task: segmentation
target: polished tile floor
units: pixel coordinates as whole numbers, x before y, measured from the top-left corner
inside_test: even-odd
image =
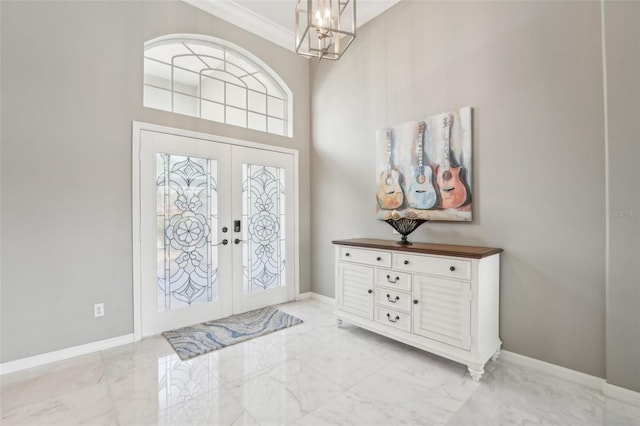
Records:
[[[186,361],[181,361],[162,337],[158,337],[54,364],[3,376],[0,389],[2,425],[281,425],[510,425],[640,425],[640,409],[605,397],[600,392],[501,361],[489,362],[481,383],[472,381],[463,366],[412,348],[347,324],[337,329],[330,304],[312,300],[281,305],[282,310],[304,319],[303,324]]]

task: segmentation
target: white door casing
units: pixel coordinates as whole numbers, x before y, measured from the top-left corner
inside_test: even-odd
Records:
[[[143,123],[133,122],[133,186],[134,334],[137,340],[164,330],[192,324],[294,299],[299,294],[298,249],[298,216],[297,151]],[[177,159],[171,164],[186,158],[202,165],[211,163],[212,179],[217,179],[217,203],[218,208],[216,220],[210,230],[211,253],[218,258],[217,282],[219,286],[216,299],[209,302],[188,305],[187,309],[156,310],[162,300],[156,295],[157,277],[162,275],[162,260],[156,261],[157,254],[150,242],[160,240],[156,216],[157,206],[156,182],[164,179],[155,172],[165,155]],[[250,164],[259,173],[279,171],[287,191],[281,204],[286,205],[287,213],[284,222],[282,252],[277,254],[287,262],[282,279],[284,286],[248,295],[244,293],[247,282],[246,276],[247,242],[248,215],[241,214],[247,203],[242,201],[243,187],[243,164]],[[242,220],[241,233],[234,232],[234,220]],[[268,239],[267,233],[274,227],[264,227],[259,229],[261,235]],[[228,241],[227,245],[220,244],[224,238]],[[226,233],[221,233],[223,226],[228,228]],[[244,241],[234,244],[236,238]],[[263,226],[265,221],[261,220],[258,225]],[[153,280],[153,292],[149,285]]]

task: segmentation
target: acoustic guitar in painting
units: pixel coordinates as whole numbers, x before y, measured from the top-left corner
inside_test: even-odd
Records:
[[[462,167],[452,167],[450,157],[450,149],[451,131],[454,119],[453,113],[444,118],[443,124],[446,143],[444,145],[442,164],[437,166],[436,171],[436,182],[438,186],[441,200],[440,205],[443,208],[458,208],[465,204],[467,197],[467,189],[461,177]]]
[[[386,133],[387,165],[387,170],[382,172],[379,179],[379,188],[376,195],[377,201],[381,209],[390,210],[398,208],[404,203],[404,195],[400,183],[400,173],[397,169],[392,167],[391,144],[391,130],[387,128]]]
[[[424,164],[424,142],[426,126],[426,122],[422,121],[418,124],[418,140],[417,148],[418,168],[406,194],[408,206],[418,209],[429,209],[435,206],[437,199],[437,195],[432,182],[433,174],[431,167]]]

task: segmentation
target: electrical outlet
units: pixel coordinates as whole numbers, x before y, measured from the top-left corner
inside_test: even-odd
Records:
[[[94,304],[94,317],[101,317],[105,315],[104,308],[104,303],[100,303],[98,304]]]

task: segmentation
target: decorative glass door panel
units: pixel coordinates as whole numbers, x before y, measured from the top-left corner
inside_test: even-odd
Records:
[[[142,336],[157,334],[163,331],[222,317],[232,314],[232,284],[230,231],[223,233],[222,228],[231,221],[230,196],[231,178],[230,165],[231,149],[229,145],[156,132],[143,132],[141,136],[140,162],[141,303]]]
[[[217,161],[203,158],[157,153],[156,180],[157,196],[157,256],[158,310],[163,311],[218,300],[217,193]]]
[[[294,294],[294,257],[295,257],[293,209],[293,155],[244,147],[234,146],[232,152],[232,171],[233,177],[232,192],[233,212],[234,220],[239,219],[241,228],[234,236],[233,272],[234,276],[234,313],[244,312],[249,310],[293,300]]]
[[[285,170],[281,168],[250,164],[244,163],[242,167],[242,179],[243,183],[242,194],[242,221],[245,225],[243,233],[245,244],[243,248],[243,289],[245,294],[251,294],[286,285],[285,263],[286,259],[285,232],[286,228],[285,179]]]

